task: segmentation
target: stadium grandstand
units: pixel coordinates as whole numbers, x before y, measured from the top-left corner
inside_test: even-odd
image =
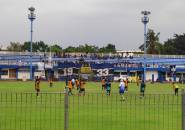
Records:
[[[51,77],[56,80],[65,80],[67,76],[70,77],[78,77],[82,73],[86,76],[88,80],[99,81],[102,77],[106,77],[112,80],[117,80],[121,77],[129,78],[130,81],[135,82],[137,77],[142,78],[143,74],[143,67],[144,59],[142,51],[137,53],[130,51],[118,51],[114,54],[108,53],[110,54],[105,54],[75,53],[66,53],[61,55],[57,55],[53,53],[33,53],[32,57],[33,65],[33,76],[41,76],[45,80]],[[181,81],[185,76],[185,56],[169,55],[147,55],[146,62],[147,66],[146,71],[146,75],[147,81],[159,82],[163,82],[172,80],[177,81]],[[30,76],[30,52],[8,52],[2,51],[0,54],[0,80],[29,80]]]

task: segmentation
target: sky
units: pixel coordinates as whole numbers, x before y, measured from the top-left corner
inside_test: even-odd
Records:
[[[30,40],[30,23],[27,16],[29,12],[28,8],[33,5],[36,9],[35,13],[37,18],[34,22],[34,34],[33,38],[35,42],[41,40],[49,44],[58,44],[64,48],[68,46],[77,46],[83,44],[95,45],[100,47],[105,46],[109,43],[115,44],[118,50],[126,50],[137,49],[144,42],[144,27],[141,21],[141,11],[146,10],[151,11],[150,20],[147,27],[152,29],[156,32],[160,32],[160,41],[163,42],[169,38],[173,38],[174,33],[179,34],[184,33],[185,17],[185,0],[0,0],[0,46],[7,46],[11,42],[22,42]]]

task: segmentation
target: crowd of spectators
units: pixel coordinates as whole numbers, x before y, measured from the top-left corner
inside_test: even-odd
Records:
[[[58,53],[60,54],[54,54],[53,56],[56,58],[89,58],[94,60],[97,59],[117,59],[124,58],[128,58],[132,59],[134,56],[134,54],[133,53],[129,53],[115,54],[110,54],[112,53],[108,54],[104,54],[98,53],[100,54],[90,53],[65,53],[67,54],[63,53],[62,54]]]

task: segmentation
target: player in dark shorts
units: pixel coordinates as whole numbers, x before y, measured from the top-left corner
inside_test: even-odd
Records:
[[[111,90],[111,84],[109,80],[107,80],[105,85],[106,87],[106,91],[108,96],[110,96]]]
[[[73,95],[72,92],[73,86],[72,85],[72,81],[70,79],[68,82],[68,89],[69,87],[68,95]]]
[[[39,96],[40,88],[40,78],[37,76],[36,75],[35,84],[36,95]]]
[[[144,97],[145,89],[146,85],[144,81],[142,81],[140,87],[140,97]]]
[[[125,83],[125,91],[128,91],[128,78],[126,78]]]
[[[80,96],[83,92],[84,97],[85,95],[85,82],[82,80],[80,80],[80,87],[79,94]]]
[[[77,90],[81,89],[80,88],[80,83],[78,79],[77,78],[75,82],[77,83],[75,83],[76,85]]]
[[[172,82],[173,88],[176,96],[178,96],[178,94],[179,86],[174,82]]]
[[[136,76],[136,83],[138,87],[139,85],[139,78],[140,77]]]
[[[53,87],[53,81],[51,77],[49,80],[49,83],[50,87]]]

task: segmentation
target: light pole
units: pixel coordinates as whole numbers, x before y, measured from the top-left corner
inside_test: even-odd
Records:
[[[30,36],[30,80],[34,79],[33,78],[33,75],[32,72],[33,74],[32,70],[33,66],[32,68],[32,47],[33,33],[33,22],[36,18],[36,15],[34,14],[35,8],[34,7],[31,7],[27,9],[30,11],[30,14],[28,14],[28,19],[29,19],[31,23]]]
[[[144,65],[143,78],[144,83],[146,80],[146,55],[147,51],[146,53],[146,47],[147,33],[147,24],[149,21],[149,17],[147,16],[151,13],[148,11],[142,11],[141,14],[145,16],[142,17],[142,22],[144,25]]]

